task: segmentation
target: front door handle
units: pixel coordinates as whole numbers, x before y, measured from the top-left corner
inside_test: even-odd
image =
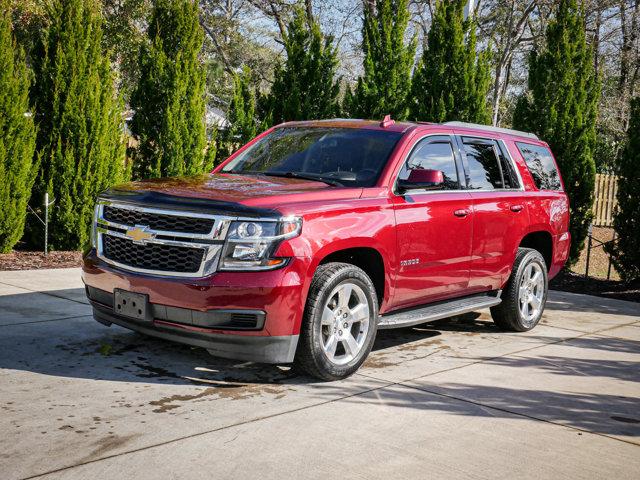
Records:
[[[523,209],[523,205],[512,205],[510,208],[511,211],[515,212],[519,212]]]
[[[458,217],[465,217],[470,214],[469,210],[465,209],[459,209],[454,211],[454,215]]]

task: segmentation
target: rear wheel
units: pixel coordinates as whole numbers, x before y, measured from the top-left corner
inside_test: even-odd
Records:
[[[502,294],[502,303],[491,308],[492,319],[502,329],[521,332],[530,330],[536,326],[540,320],[546,303],[548,288],[547,268],[543,256],[536,250],[525,248],[520,248],[517,253],[512,273],[507,285]]]
[[[371,280],[364,271],[354,265],[342,263],[328,263],[319,267],[314,276],[310,289],[305,310],[301,334],[295,361],[296,366],[313,376],[325,380],[337,380],[349,376],[359,368],[369,353],[375,339],[378,312],[376,291]]]

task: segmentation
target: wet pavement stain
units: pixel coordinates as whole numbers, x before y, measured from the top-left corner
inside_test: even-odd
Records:
[[[105,454],[128,443],[132,439],[140,434],[134,434],[123,436],[116,435],[111,432],[109,434],[113,436],[104,437],[94,442],[95,449],[87,456],[80,460],[80,462],[84,462],[97,459],[101,457]]]
[[[386,354],[370,354],[366,361],[364,362],[363,367],[368,368],[377,369],[381,369],[398,365],[398,363],[396,362],[389,361]]]
[[[182,395],[178,394],[156,400],[149,402],[149,405],[156,407],[153,411],[155,413],[164,413],[181,407],[184,402],[197,401],[213,396],[220,399],[240,400],[265,394],[269,394],[284,397],[286,389],[282,386],[278,385],[246,384],[219,384],[215,387],[209,387],[196,394],[190,395]]]
[[[131,364],[145,371],[147,373],[140,373],[135,376],[142,378],[162,378],[160,377],[169,378],[181,379],[185,377],[180,376],[175,373],[168,370],[164,368],[141,363],[135,361],[131,361]]]
[[[415,341],[399,345],[392,352],[372,352],[363,365],[370,368],[379,369],[400,365],[405,362],[415,360],[422,359],[436,354],[442,351],[452,349],[449,345],[444,344],[442,339],[438,338],[434,339],[429,339],[421,341]],[[413,355],[412,353],[420,351],[426,351],[425,355]],[[401,352],[408,352],[408,354],[402,355]],[[393,356],[393,361],[388,357]]]
[[[400,351],[407,351],[412,352],[422,348],[433,347],[437,347],[437,350],[447,349],[451,348],[447,345],[443,345],[443,340],[438,338],[438,339],[424,341],[418,342],[414,342],[404,345],[399,346],[398,349]]]

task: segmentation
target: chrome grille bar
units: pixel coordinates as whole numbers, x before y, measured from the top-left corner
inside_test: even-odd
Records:
[[[127,204],[104,201],[99,201],[96,207],[95,226],[97,256],[105,262],[123,270],[163,276],[199,278],[210,274],[216,270],[219,258],[232,217],[185,211],[160,209]],[[195,272],[184,272],[168,271],[163,266],[156,269],[143,268],[121,262],[113,258],[109,258],[105,251],[104,239],[106,235],[127,240],[138,246],[148,244],[181,247],[188,249],[202,249],[200,268]],[[154,230],[145,225],[129,225],[113,222],[104,218],[104,206],[116,209],[131,210],[149,215],[176,216],[182,220],[190,218],[199,219],[210,219],[214,222],[211,231],[205,234],[163,230]],[[142,238],[137,238],[135,233],[141,233]]]

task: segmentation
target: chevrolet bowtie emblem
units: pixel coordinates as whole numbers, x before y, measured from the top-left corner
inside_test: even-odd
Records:
[[[126,231],[126,236],[136,243],[143,243],[154,238],[155,238],[155,234],[152,233],[147,230],[147,227],[141,226],[137,226]]]

